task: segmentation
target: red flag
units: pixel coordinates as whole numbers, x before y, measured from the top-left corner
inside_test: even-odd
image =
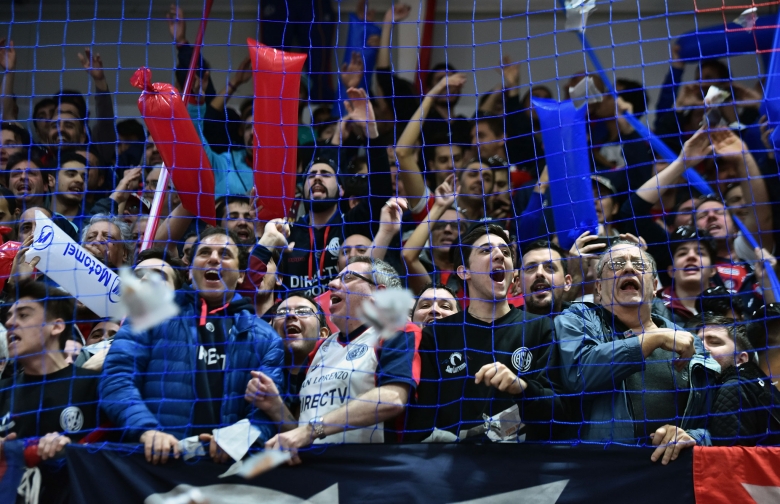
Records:
[[[698,447],[694,447],[694,488],[697,504],[716,504],[747,503],[767,504],[780,502],[780,448],[748,447]]]
[[[187,110],[178,92],[170,83],[151,83],[151,70],[144,67],[136,71],[130,81],[133,86],[143,90],[138,101],[139,109],[158,150],[166,165],[170,169],[174,185],[185,209],[212,225],[216,225],[214,190],[215,184],[212,168]]]
[[[255,152],[253,166],[259,209],[258,218],[263,221],[287,217],[295,195],[295,179],[297,168],[297,150],[299,91],[301,73],[307,54],[289,53],[263,45],[250,38],[247,42],[253,69],[254,92],[253,109]]]

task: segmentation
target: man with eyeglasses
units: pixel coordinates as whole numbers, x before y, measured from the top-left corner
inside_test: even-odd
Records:
[[[264,412],[285,431],[298,426],[298,418],[300,411],[299,391],[305,378],[310,355],[319,341],[329,336],[330,332],[322,308],[314,299],[303,296],[293,295],[280,302],[273,313],[272,326],[284,342],[285,352],[284,383],[287,388],[281,395],[273,381],[261,371],[252,371],[252,380],[248,383],[245,395],[245,399]]]
[[[416,325],[409,323],[388,339],[381,339],[379,331],[364,324],[359,317],[362,304],[380,290],[401,288],[401,282],[395,270],[383,261],[362,256],[352,258],[347,266],[329,285],[331,292],[331,319],[340,330],[323,340],[319,340],[300,390],[300,414],[298,427],[278,435],[266,443],[266,448],[299,449],[314,443],[380,443],[399,440],[402,427],[390,423],[403,413],[419,382],[415,369],[420,330]]]
[[[696,430],[686,432],[671,424],[686,410],[690,378],[685,367],[696,352],[701,353],[701,342],[666,318],[650,313],[657,286],[655,260],[634,241],[620,240],[612,243],[597,264],[595,290],[599,304],[575,303],[554,320],[562,369],[562,383],[567,393],[581,394],[576,410],[583,412],[583,423],[579,431],[580,438],[588,441],[658,446],[650,459],[655,462],[663,455],[663,465],[677,458],[681,449],[697,444],[709,444],[706,431]]]
[[[467,309],[440,319],[424,328],[420,345],[421,379],[415,406],[411,406],[407,430],[412,440],[442,441],[459,439],[521,442],[521,440],[548,441],[562,435],[561,423],[552,423],[553,418],[563,423],[565,408],[560,395],[556,394],[551,378],[557,371],[551,360],[553,337],[550,317],[538,317],[510,305],[507,298],[514,268],[514,253],[505,230],[495,224],[482,224],[462,236],[460,247],[454,254],[457,274],[466,284],[466,293],[470,301]]]
[[[253,370],[262,371],[280,387],[282,382],[283,350],[282,341],[268,324],[256,316],[252,301],[237,294],[236,288],[243,278],[246,265],[246,250],[237,246],[238,237],[222,228],[210,227],[202,232],[194,248],[189,273],[193,289],[182,288],[176,294],[180,315],[147,330],[137,331],[127,324],[117,333],[105,361],[103,379],[100,386],[102,408],[117,427],[125,442],[143,443],[147,460],[153,463],[165,463],[171,454],[176,458],[180,455],[179,440],[193,435],[210,444],[209,452],[214,461],[223,462],[229,458],[212,439],[211,430],[247,419],[260,430],[262,441],[266,440],[276,431],[267,416],[241,399]],[[150,265],[149,269],[165,272],[161,264]]]

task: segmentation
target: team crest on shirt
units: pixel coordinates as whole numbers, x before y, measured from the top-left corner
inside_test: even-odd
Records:
[[[60,425],[63,432],[77,432],[82,429],[84,422],[84,416],[80,408],[73,406],[69,406],[62,411],[60,417]]]
[[[448,360],[448,364],[445,369],[446,373],[455,374],[465,369],[466,365],[463,356],[460,352],[455,352],[450,355]]]
[[[513,352],[512,357],[512,365],[518,372],[523,373],[529,371],[531,367],[532,361],[532,353],[528,348],[524,347],[520,347]]]
[[[340,250],[340,241],[339,237],[334,237],[327,245],[327,249],[333,258],[338,258]]]
[[[351,347],[348,352],[346,358],[349,362],[360,358],[365,355],[368,350],[368,346],[365,344],[358,344],[354,345],[350,345]]]

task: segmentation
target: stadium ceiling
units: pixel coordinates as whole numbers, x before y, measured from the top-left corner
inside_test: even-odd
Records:
[[[136,18],[163,17],[172,0],[13,0],[14,7],[12,15],[7,3],[0,13],[0,19],[8,21],[11,15],[27,19],[39,17],[41,10],[44,18],[71,19],[106,18]],[[751,2],[744,0],[597,0],[597,12],[624,15],[636,15],[638,11],[645,16],[669,12],[716,11],[726,8],[726,18],[734,17]],[[557,0],[437,0],[436,7],[438,15],[454,14],[459,16],[472,15],[476,18],[487,16],[520,14],[527,12],[544,12],[558,6]],[[216,0],[211,17],[224,19],[239,16],[243,17],[257,14],[259,0]],[[202,10],[203,0],[178,0],[178,4],[184,9],[188,18],[194,17]],[[390,0],[369,0],[370,8],[382,13],[391,4]],[[343,12],[351,12],[358,0],[345,0],[341,2],[333,1],[334,7],[340,4]],[[773,2],[755,2],[757,6],[768,5]],[[420,0],[404,0],[412,5]]]

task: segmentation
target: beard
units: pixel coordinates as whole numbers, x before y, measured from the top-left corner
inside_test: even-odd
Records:
[[[322,212],[329,211],[338,204],[338,200],[333,200],[328,199],[324,200],[310,200],[310,208],[313,213],[318,213]]]
[[[308,201],[310,208],[313,213],[318,213],[332,210],[338,203],[339,201],[336,194],[331,194],[326,188],[327,196],[323,199],[314,200],[313,198]]]

